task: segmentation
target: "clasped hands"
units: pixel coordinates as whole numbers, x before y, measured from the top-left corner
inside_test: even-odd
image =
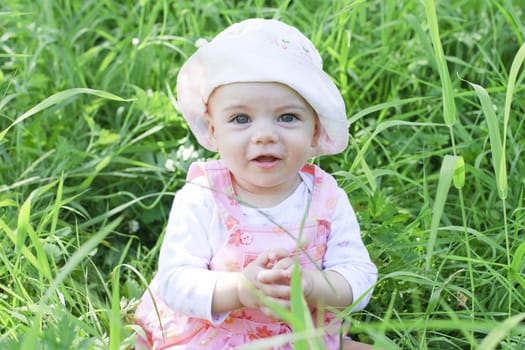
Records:
[[[285,308],[290,308],[291,287],[290,283],[294,261],[286,249],[280,248],[266,251],[262,253],[242,271],[237,290],[241,304],[246,307],[260,310],[265,314],[272,317],[276,317],[275,313],[264,303],[262,299],[266,299]],[[308,278],[302,278],[302,283],[303,293],[306,297],[311,291],[313,282]]]

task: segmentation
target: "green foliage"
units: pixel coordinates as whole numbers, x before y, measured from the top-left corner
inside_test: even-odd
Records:
[[[322,0],[296,1],[200,1],[172,0],[152,1],[4,0],[0,5],[0,279],[0,349],[128,349],[133,347],[132,313],[142,291],[155,272],[159,246],[173,195],[183,182],[190,162],[214,156],[197,145],[176,107],[175,81],[181,64],[194,50],[197,39],[210,38],[229,24],[249,17],[280,18],[301,29],[318,46],[328,71],[344,95],[350,124],[351,144],[343,154],[313,160],[335,175],[356,209],[364,240],[381,273],[368,309],[345,316],[352,323],[351,336],[387,349],[516,349],[524,346],[525,278],[525,201],[524,50],[525,30],[521,0],[466,1]],[[304,335],[315,337],[296,291],[292,315],[282,314],[295,323],[295,339],[300,345]]]

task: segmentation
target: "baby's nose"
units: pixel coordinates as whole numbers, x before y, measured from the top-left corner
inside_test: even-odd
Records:
[[[270,143],[277,142],[279,138],[278,133],[275,127],[269,123],[261,123],[258,125],[256,125],[256,129],[254,132],[252,139],[254,143]]]

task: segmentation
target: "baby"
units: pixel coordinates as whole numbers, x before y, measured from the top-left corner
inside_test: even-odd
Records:
[[[369,348],[364,344],[348,341],[341,344],[341,322],[329,310],[346,308],[354,304],[353,310],[363,309],[368,302],[378,273],[361,239],[357,219],[346,194],[337,184],[333,177],[308,161],[313,157],[341,152],[347,147],[348,129],[344,102],[338,89],[322,68],[322,59],[313,44],[295,28],[275,20],[249,19],[229,27],[195,52],[181,68],[177,81],[178,105],[190,128],[202,146],[219,154],[219,160],[193,163],[188,172],[187,182],[175,197],[160,252],[158,272],[144,295],[136,313],[137,322],[145,330],[139,337],[138,349],[230,349],[274,336],[291,334],[291,327],[276,316],[269,302],[289,308],[291,295],[291,272],[295,261],[299,263],[303,294],[317,326],[323,330],[322,340],[327,349],[350,348],[354,349]],[[293,348],[289,337],[279,348]]]

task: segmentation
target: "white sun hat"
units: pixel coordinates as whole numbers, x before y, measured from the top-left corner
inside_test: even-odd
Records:
[[[321,130],[317,146],[313,152],[312,157],[322,155],[339,153],[346,148],[348,141],[348,125],[344,102],[338,88],[323,70],[321,57],[311,41],[295,28],[277,20],[257,19],[249,19],[230,26],[216,36],[212,41],[201,46],[186,62],[182,67],[177,78],[177,97],[179,108],[200,144],[211,151],[216,151],[205,117],[208,99],[215,88],[225,84],[245,82],[277,82],[288,86],[301,95],[315,110],[320,120]]]

